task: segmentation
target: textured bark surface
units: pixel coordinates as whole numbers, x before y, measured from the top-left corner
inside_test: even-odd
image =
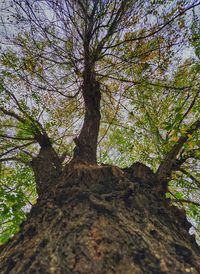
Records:
[[[96,81],[95,76],[90,70],[85,70],[84,77],[84,81],[82,89],[83,98],[84,98],[85,109],[85,113],[84,122],[82,128],[78,137],[74,139],[76,146],[74,150],[74,157],[73,157],[75,161],[81,161],[89,163],[96,163],[97,159],[97,146],[99,130],[101,116],[100,113],[100,102],[101,98],[100,87],[99,83]],[[87,63],[85,67],[90,67]]]
[[[19,233],[2,248],[1,255],[0,273],[53,273],[108,274],[117,273],[121,274],[146,273],[199,273],[199,249],[193,237],[187,233],[191,225],[186,220],[185,213],[170,204],[169,200],[163,198],[157,193],[153,173],[147,168],[138,164],[139,169],[135,167],[122,171],[118,167],[74,164],[70,166],[50,184],[46,191],[41,192],[38,202],[32,209],[27,221],[21,226]]]
[[[39,154],[30,162],[35,177],[38,195],[40,196],[49,188],[51,188],[51,184],[56,184],[57,180],[57,179],[62,172],[62,168],[61,161],[57,154],[52,146],[53,145],[49,145],[41,148]]]

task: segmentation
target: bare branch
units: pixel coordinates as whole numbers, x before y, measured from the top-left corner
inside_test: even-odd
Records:
[[[23,123],[27,122],[25,120],[25,119],[20,116],[12,111],[8,110],[7,110],[4,108],[0,106],[0,112],[1,110],[4,114],[9,116]]]
[[[30,138],[26,137],[27,138],[19,137],[11,136],[0,134],[0,138],[3,138],[17,140],[21,140],[25,141],[23,140],[27,141],[30,140],[34,140],[34,138]]]
[[[26,165],[30,166],[30,162],[28,161],[26,161],[20,158],[14,157],[8,157],[6,158],[0,158],[0,162],[5,162],[14,161],[22,163]]]
[[[37,141],[33,141],[31,142],[17,146],[14,147],[8,150],[0,155],[0,158],[5,157],[3,156],[7,155],[12,152],[19,149],[29,146],[35,143]]]
[[[180,171],[191,179],[192,181],[193,182],[198,186],[200,187],[200,181],[199,181],[190,173],[183,168],[179,168],[179,172]]]
[[[168,25],[170,24],[176,19],[187,12],[187,11],[196,7],[200,5],[200,2],[196,3],[194,3],[186,8],[171,19],[169,20],[160,27],[155,31],[149,33],[149,34],[143,36],[135,37],[137,38],[126,39],[120,42],[110,46],[105,47],[107,48],[113,48],[121,45],[128,42],[137,41],[145,39],[155,35],[156,34],[162,30]]]
[[[193,204],[197,206],[200,206],[200,203],[185,199],[172,199],[170,200],[177,203],[181,203],[182,205],[182,203]]]

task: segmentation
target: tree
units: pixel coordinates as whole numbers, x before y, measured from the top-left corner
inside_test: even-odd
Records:
[[[27,204],[27,196],[23,194],[33,192],[33,182],[29,183],[34,177],[38,197],[30,212],[17,234],[3,246],[1,253],[2,262],[0,268],[2,273],[198,273],[199,265],[198,259],[199,249],[193,237],[188,234],[190,226],[184,211],[174,206],[167,196],[169,183],[177,181],[176,193],[171,192],[171,199],[176,194],[183,176],[191,176],[184,185],[190,189],[199,187],[199,182],[192,173],[198,165],[199,153],[199,133],[200,121],[198,117],[199,95],[198,31],[196,9],[200,6],[199,2],[170,1],[166,3],[143,1],[62,0],[24,1],[13,0],[10,5],[6,0],[3,6],[11,18],[4,18],[2,30],[5,34],[1,51],[1,60],[0,111],[2,115],[0,136],[2,141],[0,159],[5,175],[1,175],[2,183],[2,192],[6,201],[3,205],[5,218],[5,228],[10,219],[10,207],[17,212]],[[191,44],[196,52],[196,57],[185,60],[181,57],[184,47],[191,51]],[[138,158],[151,166],[151,168],[140,162],[133,163],[128,167],[124,165]],[[118,157],[121,168],[108,162]],[[133,158],[134,150],[139,152],[141,148],[141,155]],[[6,25],[18,26],[14,32]],[[184,203],[189,201],[181,197],[180,201]],[[185,22],[187,15],[192,23]],[[142,139],[143,148],[141,147],[138,138]],[[157,106],[162,99],[161,109]],[[17,224],[22,220],[14,218]],[[15,180],[15,188],[11,187]]]

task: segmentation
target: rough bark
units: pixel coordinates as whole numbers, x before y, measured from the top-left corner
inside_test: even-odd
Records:
[[[84,81],[83,85],[82,90],[85,106],[85,114],[83,126],[81,130],[80,135],[74,140],[76,145],[74,152],[74,161],[80,161],[90,163],[96,163],[97,145],[99,131],[100,121],[101,116],[100,113],[100,102],[101,98],[100,87],[99,83],[96,81],[94,73],[87,69],[84,74]]]
[[[54,149],[50,140],[46,133],[44,134],[40,134],[36,136],[36,139],[40,145],[41,148],[37,157],[33,158],[30,164],[33,170],[35,177],[38,195],[39,195],[48,189],[52,183],[56,183],[57,178],[58,178],[62,171],[62,162],[58,155]]]
[[[61,161],[58,156],[53,147],[50,145],[51,146],[42,147],[37,157],[33,159],[30,163],[34,173],[36,182],[37,190],[39,197],[41,192],[42,193],[47,189],[49,188],[51,184],[56,184],[56,181],[58,177],[61,173],[62,168],[61,163]]]
[[[190,225],[186,219],[184,212],[170,204],[169,200],[162,198],[156,191],[155,177],[151,170],[137,163],[134,168],[123,170],[113,166],[102,166],[71,163],[61,174],[57,174],[52,180],[46,190],[41,191],[37,203],[32,209],[27,220],[21,227],[19,233],[2,248],[1,255],[0,273],[32,273],[52,273],[107,274],[116,273],[120,274],[147,273],[199,273],[199,249],[193,237],[188,234]]]

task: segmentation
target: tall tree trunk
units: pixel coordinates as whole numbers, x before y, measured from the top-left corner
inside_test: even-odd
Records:
[[[122,170],[116,167],[80,164],[73,162],[61,174],[57,174],[47,188],[41,191],[37,203],[32,209],[26,222],[21,226],[20,231],[12,240],[3,246],[0,255],[1,259],[0,270],[2,274],[11,273],[15,274],[30,273],[69,273],[90,274],[117,273],[122,274],[149,273],[197,273],[200,268],[199,249],[193,237],[188,234],[190,225],[186,219],[184,212],[170,204],[169,200],[161,197],[157,194],[154,182],[154,174],[147,168],[139,168]]]
[[[100,122],[101,115],[100,114],[100,102],[101,98],[100,87],[99,83],[96,81],[94,71],[93,73],[90,68],[85,70],[84,75],[84,80],[82,90],[85,106],[85,114],[83,126],[81,130],[80,135],[74,140],[76,145],[74,152],[74,161],[80,161],[90,163],[96,163],[97,159],[96,157],[97,151],[97,145],[98,137]]]

